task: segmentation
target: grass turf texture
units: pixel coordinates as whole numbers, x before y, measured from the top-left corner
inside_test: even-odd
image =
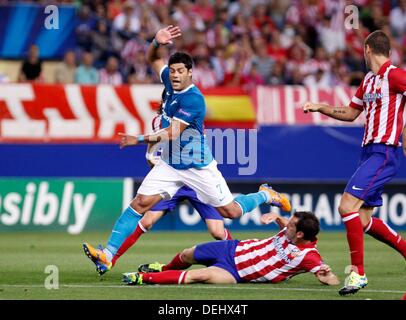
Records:
[[[94,266],[82,251],[82,242],[86,241],[94,245],[106,242],[109,233],[86,233],[76,236],[59,233],[0,233],[0,299],[123,299],[172,300],[191,299],[236,300],[255,299],[259,300],[284,299],[346,299],[400,299],[406,290],[406,274],[405,261],[396,251],[368,236],[365,236],[365,253],[366,270],[369,281],[368,286],[353,296],[339,297],[338,290],[344,282],[344,271],[349,262],[349,256],[344,232],[320,233],[318,248],[327,263],[340,278],[341,284],[335,287],[323,286],[310,274],[302,274],[286,282],[278,284],[255,284],[221,285],[196,284],[185,286],[154,286],[130,287],[121,285],[121,272],[136,271],[139,264],[157,261],[168,262],[178,251],[195,244],[212,240],[205,232],[151,232],[145,236],[120,259],[113,270],[101,277],[96,274]],[[47,265],[56,265],[59,270],[59,290],[47,290],[44,286],[45,278],[49,275],[44,272]],[[234,237],[240,239],[263,238],[275,233],[273,229],[270,233],[256,232],[233,233]]]

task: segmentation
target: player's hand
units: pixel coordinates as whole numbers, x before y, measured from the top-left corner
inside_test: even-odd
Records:
[[[320,107],[318,104],[315,104],[310,102],[306,102],[303,107],[304,114],[305,113],[311,112],[315,112],[319,111]]]
[[[338,285],[340,282],[336,275],[332,272],[330,267],[328,265],[324,264],[325,265],[322,265],[320,269],[317,273],[316,275],[319,281],[324,284],[331,285]]]
[[[276,213],[272,212],[264,214],[263,214],[260,219],[261,223],[266,225],[276,221],[276,219],[280,217],[280,215]]]
[[[133,146],[138,144],[138,140],[137,137],[125,134],[120,132],[118,135],[121,136],[120,145],[120,149],[121,149],[128,146]]]
[[[155,38],[158,43],[162,45],[171,44],[173,43],[172,39],[181,36],[181,31],[179,27],[170,25],[165,28],[161,29],[156,33]]]
[[[326,275],[331,272],[331,270],[330,266],[329,266],[326,264],[324,264],[324,266],[323,264],[318,272],[320,274],[325,276]]]

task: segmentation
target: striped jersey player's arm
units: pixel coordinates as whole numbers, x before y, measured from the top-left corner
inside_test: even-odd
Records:
[[[390,71],[389,76],[389,87],[395,92],[402,95],[406,96],[406,71],[399,68],[395,68]]]
[[[302,267],[308,272],[315,274],[319,271],[322,265],[324,264],[320,255],[317,251],[313,250],[309,251],[311,252],[306,253],[305,257],[302,262]]]
[[[350,102],[349,107],[357,109],[361,111],[363,110],[363,93],[364,95],[363,89],[363,85],[364,81],[362,81],[355,94],[352,98]]]

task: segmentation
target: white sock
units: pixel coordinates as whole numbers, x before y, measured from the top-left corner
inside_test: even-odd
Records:
[[[105,254],[108,260],[111,262],[112,258],[113,258],[113,254],[106,248],[104,248],[103,251]]]

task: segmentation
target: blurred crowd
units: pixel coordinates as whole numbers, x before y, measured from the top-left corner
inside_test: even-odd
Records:
[[[175,51],[185,51],[193,56],[195,64],[193,73],[194,81],[202,88],[221,86],[238,86],[248,90],[259,84],[281,85],[286,84],[299,84],[329,88],[336,85],[358,85],[366,71],[363,55],[363,41],[371,31],[382,29],[390,36],[392,43],[391,63],[406,68],[406,0],[357,0],[351,1],[337,0],[151,0],[123,1],[122,0],[79,1],[58,1],[65,3],[73,3],[77,5],[76,47],[66,53],[64,59],[55,71],[55,82],[89,84],[104,83],[118,85],[125,83],[134,84],[146,84],[160,82],[146,62],[146,50],[156,31],[167,25],[178,25],[182,30],[182,37],[176,39],[173,45],[160,47],[161,53],[165,58]],[[39,47],[32,46],[20,72],[19,81],[29,80],[41,81],[41,62],[38,56]],[[50,1],[37,1],[45,4]]]

